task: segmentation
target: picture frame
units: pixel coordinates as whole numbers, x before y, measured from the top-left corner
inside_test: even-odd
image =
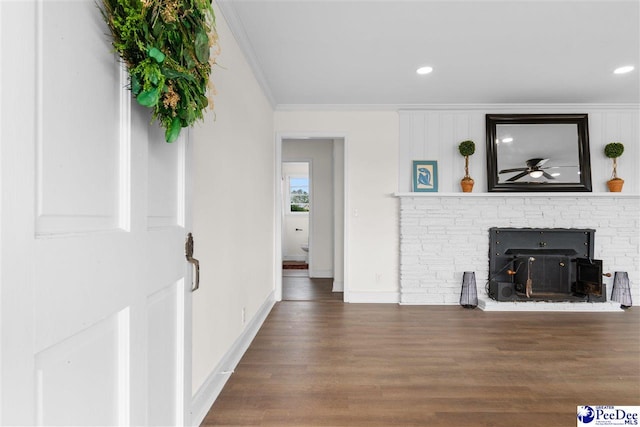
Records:
[[[592,192],[588,123],[588,113],[579,114],[485,114],[486,130],[488,192]]]
[[[413,192],[438,192],[438,176],[437,161],[431,160],[414,160],[412,164]]]

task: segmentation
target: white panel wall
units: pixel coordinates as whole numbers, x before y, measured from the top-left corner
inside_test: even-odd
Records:
[[[612,161],[603,154],[604,147],[607,143],[616,141],[621,142],[625,145],[625,152],[618,160],[618,176],[625,180],[623,194],[640,194],[640,108],[625,110],[603,110],[599,109],[587,110],[589,114],[589,124],[591,151],[591,160],[593,187],[593,192],[607,192],[606,181],[611,178],[612,166]]]
[[[439,172],[439,192],[461,192],[459,182],[464,175],[464,159],[457,150],[458,144],[467,138],[476,142],[476,152],[470,159],[470,174],[475,180],[474,192],[487,192],[485,125],[485,113],[588,113],[593,191],[598,192],[607,192],[606,181],[610,178],[612,162],[602,154],[604,146],[609,142],[618,141],[625,143],[625,152],[618,162],[618,175],[626,180],[623,192],[637,195],[640,191],[640,114],[639,107],[575,105],[559,106],[555,105],[541,106],[498,106],[486,105],[471,109],[440,109],[408,111],[400,111],[400,148],[398,168],[399,176],[399,192],[411,192],[411,160],[437,160]]]
[[[215,112],[208,112],[204,123],[196,125],[192,133],[195,158],[193,228],[195,243],[194,256],[200,260],[201,288],[193,294],[193,392],[197,393],[208,380],[225,378],[218,365],[266,301],[271,298],[274,287],[274,226],[275,196],[274,181],[275,157],[273,123],[273,111],[261,90],[218,8],[214,4],[217,28],[222,52],[212,73],[212,82],[216,85]]]

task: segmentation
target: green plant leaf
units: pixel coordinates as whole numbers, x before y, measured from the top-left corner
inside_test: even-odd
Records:
[[[193,108],[189,108],[187,111],[187,122],[190,122],[188,123],[194,122],[197,116],[196,115],[196,110]]]
[[[151,47],[148,52],[148,56],[154,59],[157,63],[161,63],[163,62],[165,58],[165,54],[155,47]]]
[[[195,44],[195,53],[196,57],[200,63],[208,63],[210,53],[209,48],[209,40],[207,34],[200,27],[196,33]]]
[[[174,117],[170,125],[166,130],[165,134],[165,138],[167,143],[171,143],[175,141],[178,137],[182,128],[180,119],[178,117]]]
[[[142,87],[138,78],[136,74],[131,74],[131,90],[135,97],[139,94]]]
[[[153,88],[153,89],[141,92],[136,98],[139,104],[147,107],[151,107],[155,106],[158,102],[160,94],[159,88]]]
[[[166,67],[162,67],[162,73],[164,74],[167,79],[173,79],[180,78],[188,80],[193,82],[195,79],[190,74],[184,73],[174,69]]]
[[[140,26],[140,28],[145,39],[149,39],[149,28],[148,24],[146,20],[143,20]]]
[[[185,64],[187,68],[192,69],[196,66],[196,63],[191,56],[187,50],[186,49],[183,53],[183,59]]]
[[[200,95],[200,102],[199,104],[203,107],[201,108],[205,108],[208,106],[209,102],[208,98],[205,96],[204,95]]]
[[[163,24],[162,20],[158,19],[158,21],[157,19],[152,27],[152,31],[154,38],[159,39],[160,39],[162,34],[165,29],[164,22]]]

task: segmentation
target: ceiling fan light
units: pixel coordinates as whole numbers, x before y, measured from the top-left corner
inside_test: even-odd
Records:
[[[537,171],[537,170],[529,173],[530,177],[535,178],[541,178],[539,177],[543,176],[543,171]]]

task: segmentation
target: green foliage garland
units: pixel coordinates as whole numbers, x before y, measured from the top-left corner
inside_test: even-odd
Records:
[[[218,51],[214,13],[209,0],[103,0],[102,13],[112,35],[112,45],[126,64],[130,77],[130,88],[138,103],[153,109],[153,118],[158,120],[165,131],[166,142],[174,142],[178,137],[182,128],[190,126],[197,120],[202,120],[204,111],[210,105],[206,94],[209,84],[209,77]],[[209,55],[213,46],[214,55]]]

